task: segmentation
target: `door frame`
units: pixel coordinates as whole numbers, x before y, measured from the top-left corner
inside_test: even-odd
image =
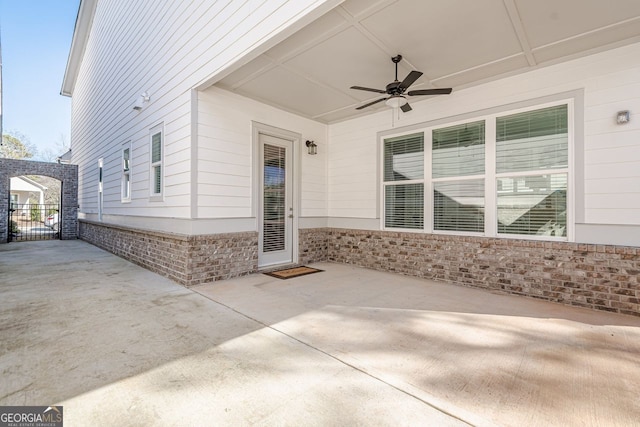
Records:
[[[251,172],[252,192],[251,210],[255,223],[255,229],[258,234],[258,239],[260,239],[260,223],[262,216],[261,211],[261,178],[262,168],[260,163],[261,159],[260,134],[263,134],[282,139],[288,140],[292,142],[292,150],[291,157],[292,161],[291,170],[293,174],[292,179],[292,189],[291,189],[293,213],[292,230],[291,236],[292,259],[291,263],[298,263],[299,259],[299,220],[301,208],[300,197],[301,180],[300,165],[300,160],[301,151],[300,146],[302,138],[301,134],[272,126],[263,123],[252,121],[251,125],[252,129],[252,168]],[[258,268],[263,267],[258,260]]]

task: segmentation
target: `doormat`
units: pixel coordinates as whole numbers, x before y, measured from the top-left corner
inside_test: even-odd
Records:
[[[288,279],[298,277],[323,271],[321,270],[304,266],[289,268],[281,270],[265,273],[264,274],[275,277],[281,279]]]

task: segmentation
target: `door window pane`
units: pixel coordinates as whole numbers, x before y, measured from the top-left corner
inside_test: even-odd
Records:
[[[264,144],[264,154],[263,177],[264,182],[263,195],[264,200],[263,205],[263,252],[271,252],[285,250],[285,219],[286,175],[285,162],[286,148]]]

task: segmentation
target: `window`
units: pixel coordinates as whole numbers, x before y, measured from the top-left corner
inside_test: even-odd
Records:
[[[567,104],[496,118],[497,221],[498,234],[539,235],[567,237],[567,197],[568,169],[568,113]]]
[[[151,163],[150,178],[151,188],[151,196],[161,196],[163,188],[163,138],[162,125],[159,125],[151,130]]]
[[[443,231],[463,231],[480,233],[484,232],[484,213],[485,203],[484,194],[485,150],[485,121],[480,121],[432,130],[432,163],[434,220],[433,229]]]
[[[425,128],[424,132],[383,139],[383,224],[386,229],[422,230],[437,233],[480,234],[490,236],[544,237],[566,241],[568,235],[568,197],[570,178],[569,155],[571,102],[506,114],[494,114],[450,126]]]
[[[122,151],[122,180],[121,197],[123,202],[130,201],[131,197],[131,146],[126,146]]]
[[[384,140],[384,189],[385,211],[385,226],[391,228],[420,229],[424,228],[424,133]]]
[[[102,157],[98,161],[98,220],[102,222],[103,206],[103,170],[104,162]]]

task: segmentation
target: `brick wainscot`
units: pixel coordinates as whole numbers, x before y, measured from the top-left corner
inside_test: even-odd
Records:
[[[360,230],[327,229],[328,246],[327,261],[351,264],[372,269],[397,273],[552,301],[569,305],[640,316],[640,248],[632,247],[492,238]]]
[[[527,240],[329,228],[299,229],[299,260],[301,264],[326,261],[356,265],[367,268],[546,300],[563,304],[631,315],[640,316],[640,248],[630,247]],[[85,240],[186,286],[247,275],[258,271],[258,232],[250,232],[189,236],[140,230],[81,220],[80,237]]]
[[[191,236],[145,230],[80,220],[80,238],[112,253],[173,280],[185,286],[189,286],[246,275],[257,271],[258,257],[258,232],[249,232]]]

